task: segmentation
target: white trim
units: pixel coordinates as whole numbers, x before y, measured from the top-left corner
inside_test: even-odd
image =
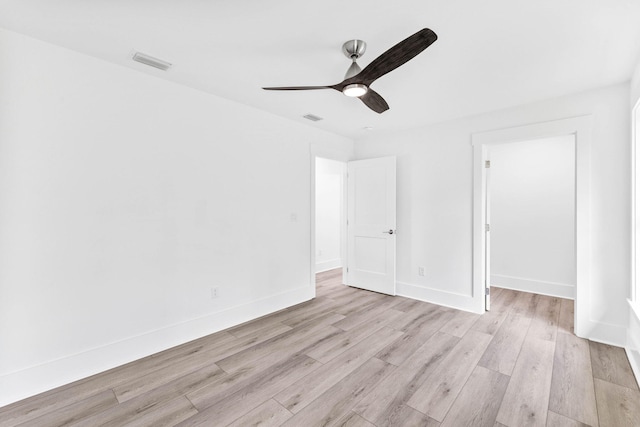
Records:
[[[322,262],[317,262],[315,266],[315,272],[318,273],[342,267],[342,263],[340,258],[337,258],[329,260]]]
[[[575,299],[575,286],[571,284],[554,282],[543,281],[535,279],[526,278],[495,274],[491,274],[490,285],[496,287],[551,296],[556,297],[570,299]]]
[[[316,154],[316,150],[313,145],[309,145],[310,153],[310,231],[310,244],[309,253],[310,267],[309,271],[310,275],[310,282],[314,299],[316,296],[316,274],[315,270],[316,264],[316,161],[318,157]]]
[[[640,191],[637,187],[638,172],[637,169],[640,164],[638,157],[640,153],[636,146],[640,136],[638,133],[640,130],[637,125],[638,116],[640,116],[640,98],[636,103],[632,110],[631,119],[632,128],[631,133],[631,204],[631,276],[630,291],[631,301],[638,302],[638,287],[640,286],[637,282],[637,271],[636,260],[637,242],[640,238],[639,231],[636,226],[638,220],[637,215],[640,215],[637,208],[638,198],[637,191]]]
[[[591,320],[588,326],[589,334],[586,338],[592,341],[598,342],[618,347],[624,347],[627,340],[627,328],[623,326],[599,322]]]
[[[630,313],[629,314],[629,323],[627,331],[627,339],[625,349],[628,358],[632,369],[635,375],[636,380],[640,387],[640,305],[637,301],[635,302],[628,300]]]
[[[625,347],[625,352],[629,361],[637,383],[640,388],[640,351],[632,351],[627,347]]]
[[[227,309],[202,317],[190,320],[130,338],[91,349],[80,353],[0,376],[0,407],[37,394],[110,369],[190,341],[303,302],[313,298],[312,289],[306,286]]]
[[[640,115],[640,100],[639,98],[632,109],[631,120],[632,127],[631,132],[631,242],[631,275],[629,309],[629,320],[625,346],[625,350],[632,369],[635,375],[636,380],[640,387],[640,304],[638,292],[640,285],[637,280],[637,258],[636,253],[638,249],[637,243],[640,238],[640,231],[636,225],[639,219],[637,205],[640,201],[638,197],[638,192],[640,189],[637,185],[638,173],[638,168],[640,165],[640,151],[637,146],[640,137],[637,123]]]
[[[467,294],[454,293],[428,287],[397,281],[396,284],[396,295],[414,299],[460,310],[478,313],[484,313],[484,306],[479,310],[477,305],[473,299]]]
[[[640,326],[640,303],[636,301],[626,300],[629,304],[630,308],[630,317],[634,318],[634,315],[637,321],[639,326]],[[638,342],[640,345],[640,333],[636,335]]]
[[[601,324],[590,319],[590,269],[589,265],[590,251],[590,152],[592,133],[591,128],[592,116],[590,115],[480,133],[472,134],[472,143],[474,151],[474,184],[473,227],[473,297],[475,306],[484,309],[483,284],[485,255],[484,246],[485,203],[484,199],[485,185],[485,175],[484,160],[487,160],[488,145],[516,142],[570,134],[575,135],[576,151],[576,286],[575,328],[576,334],[581,337],[601,336],[600,331],[604,329]]]
[[[341,265],[344,267],[348,265],[348,241],[347,218],[348,214],[347,210],[348,204],[348,162],[344,162],[342,180],[342,200],[341,223]],[[343,273],[342,284],[347,284],[347,268],[343,268]]]

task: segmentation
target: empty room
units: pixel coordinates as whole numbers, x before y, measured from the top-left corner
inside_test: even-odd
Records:
[[[633,0],[448,1],[434,0],[292,2],[172,0],[149,1],[0,0],[0,426],[440,426],[445,427],[640,426],[640,18],[640,2]]]

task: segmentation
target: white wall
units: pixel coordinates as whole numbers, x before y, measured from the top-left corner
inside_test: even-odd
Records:
[[[172,83],[2,30],[0,41],[0,405],[94,373],[313,297],[311,264],[311,151],[351,157],[352,141]],[[210,298],[213,286],[218,288],[219,298]]]
[[[590,318],[597,326],[590,338],[624,345],[628,313],[625,300],[628,296],[630,247],[629,83],[613,86],[448,122],[414,130],[369,136],[356,142],[356,157],[360,159],[396,155],[398,163],[398,293],[468,309],[472,293],[472,247],[473,153],[470,136],[475,133],[592,114],[591,177],[591,305],[588,309]],[[425,277],[418,276],[418,266],[425,266]]]
[[[491,145],[489,152],[491,162],[489,186],[491,237],[491,286],[495,286],[573,299],[575,295],[576,269],[575,232],[575,135],[566,135],[523,142]]]
[[[341,233],[343,213],[343,179],[345,163],[323,158],[316,158],[316,202],[315,206],[316,212],[315,240],[316,248],[316,272],[322,272],[342,266],[342,240]]]

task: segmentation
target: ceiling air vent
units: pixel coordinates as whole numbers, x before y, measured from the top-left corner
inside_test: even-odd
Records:
[[[162,60],[153,57],[139,52],[137,52],[133,55],[132,59],[137,62],[165,71],[169,69],[172,64]]]
[[[303,116],[303,117],[307,119],[315,122],[318,121],[323,120],[323,118],[312,114],[307,114]]]

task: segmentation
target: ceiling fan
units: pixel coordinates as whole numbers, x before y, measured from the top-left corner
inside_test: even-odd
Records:
[[[379,56],[362,70],[355,61],[363,55],[366,49],[366,43],[361,40],[352,40],[344,43],[343,48],[345,55],[353,61],[347,72],[343,81],[335,85],[321,86],[264,87],[265,90],[306,90],[333,89],[341,92],[346,96],[359,98],[367,107],[380,114],[389,109],[387,102],[376,92],[369,87],[374,81],[412,59],[437,40],[437,36],[432,30],[425,28],[398,43]]]

